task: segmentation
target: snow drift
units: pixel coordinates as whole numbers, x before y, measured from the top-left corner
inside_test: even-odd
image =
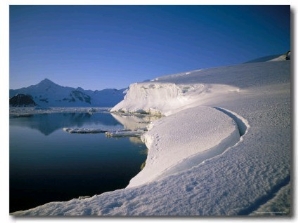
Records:
[[[139,174],[130,181],[129,187],[140,185],[153,180],[175,166],[196,154],[207,150],[216,146],[226,148],[233,145],[238,141],[240,137],[236,123],[229,117],[223,113],[212,108],[206,107],[199,107],[196,109],[187,109],[162,119],[154,123],[151,130],[144,135],[143,139],[147,147],[151,149],[148,154],[145,167]],[[171,124],[173,128],[169,128]]]
[[[290,61],[271,61],[273,62],[252,63],[194,71],[156,78],[152,81],[131,85],[124,100],[115,106],[111,111],[158,114],[166,116],[150,123],[148,132],[142,136],[149,150],[145,168],[131,181],[127,188],[105,193],[81,200],[75,199],[64,202],[53,202],[25,211],[14,212],[14,216],[40,216],[57,215],[72,216],[95,215],[126,216],[223,216],[246,215],[289,215],[290,213],[291,126]],[[276,205],[276,212],[271,212]]]

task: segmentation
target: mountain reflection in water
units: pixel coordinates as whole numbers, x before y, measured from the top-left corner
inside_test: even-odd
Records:
[[[108,113],[92,113],[94,114],[86,113],[55,113],[51,114],[36,114],[24,116],[14,116],[10,118],[10,126],[19,126],[28,127],[32,129],[36,129],[45,135],[49,135],[57,130],[61,129],[65,127],[81,127],[85,125],[93,125],[102,126],[107,129],[107,125],[111,128],[113,126],[122,128],[119,122],[115,119]]]

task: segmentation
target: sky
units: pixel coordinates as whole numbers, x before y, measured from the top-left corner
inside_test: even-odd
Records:
[[[65,5],[9,5],[9,89],[15,89],[36,84],[46,78],[62,86],[79,87],[88,90],[100,90],[106,88],[124,88],[133,83],[155,78],[159,76],[206,68],[238,64],[254,59],[265,56],[284,53],[290,49],[290,6],[284,6],[177,6],[141,6]]]

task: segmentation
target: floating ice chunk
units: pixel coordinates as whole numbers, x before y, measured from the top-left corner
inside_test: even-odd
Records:
[[[129,137],[140,136],[144,134],[146,132],[145,129],[140,129],[136,130],[123,130],[107,132],[105,133],[107,137]]]
[[[63,128],[63,131],[65,131],[69,133],[85,134],[92,133],[104,133],[108,131],[109,130],[98,129],[82,128]]]
[[[88,198],[90,198],[90,196],[79,196],[78,199],[81,200]]]

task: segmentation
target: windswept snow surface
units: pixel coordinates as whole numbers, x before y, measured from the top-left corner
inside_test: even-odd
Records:
[[[151,130],[144,135],[143,138],[150,151],[147,156],[146,165],[140,173],[130,181],[129,187],[137,186],[154,180],[168,170],[175,167],[180,163],[198,153],[214,147],[221,147],[226,148],[235,144],[239,139],[238,129],[236,123],[229,117],[223,113],[212,108],[199,106],[197,109],[193,108],[187,109],[162,119],[154,123]]]
[[[214,216],[259,215],[265,211],[267,215],[290,215],[290,207],[291,137],[290,61],[275,61],[271,62],[253,63],[200,70],[157,78],[152,81],[131,85],[124,100],[114,107],[111,111],[136,112],[159,114],[166,116],[149,124],[149,131],[142,137],[149,149],[145,167],[137,176],[133,178],[127,188],[105,193],[81,200],[75,199],[65,202],[52,202],[29,210],[12,213],[17,216],[37,216],[60,215],[71,216],[94,215],[127,216]]]

